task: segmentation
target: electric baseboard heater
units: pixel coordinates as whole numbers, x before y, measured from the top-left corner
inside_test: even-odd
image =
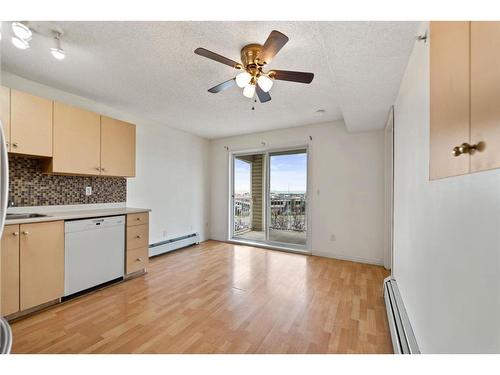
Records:
[[[195,244],[199,244],[200,240],[199,233],[193,233],[187,235],[178,237],[171,239],[155,243],[149,246],[149,257],[150,257],[162,254],[185,247]]]
[[[420,354],[420,352],[409,320],[395,279],[391,277],[387,277],[384,281],[384,297],[389,325],[394,352],[396,354]]]

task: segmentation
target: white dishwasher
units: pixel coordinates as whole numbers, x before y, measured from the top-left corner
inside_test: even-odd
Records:
[[[124,276],[125,240],[125,216],[108,217],[69,221],[65,221],[65,272],[64,297]]]

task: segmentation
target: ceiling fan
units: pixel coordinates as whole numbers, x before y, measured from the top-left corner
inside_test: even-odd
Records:
[[[235,61],[203,48],[197,48],[194,52],[199,55],[230,66],[238,70],[243,70],[236,77],[221,83],[207,90],[212,93],[217,93],[236,85],[243,89],[243,95],[251,99],[256,94],[262,104],[271,100],[269,92],[272,86],[274,80],[288,81],[308,84],[312,82],[314,73],[280,70],[270,70],[265,73],[263,69],[282,48],[288,42],[289,38],[279,31],[273,30],[268,37],[264,45],[256,44],[248,44],[241,49],[241,64]]]

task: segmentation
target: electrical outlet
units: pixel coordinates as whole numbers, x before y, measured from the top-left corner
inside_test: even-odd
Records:
[[[92,195],[92,188],[91,186],[87,186],[85,189],[85,195],[88,196]]]

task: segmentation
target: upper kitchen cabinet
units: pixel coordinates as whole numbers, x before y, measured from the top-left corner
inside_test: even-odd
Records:
[[[10,152],[10,129],[11,125],[10,110],[11,101],[10,98],[11,92],[10,88],[5,87],[0,85],[0,120],[3,126],[5,134],[7,148]]]
[[[58,102],[54,102],[53,137],[53,158],[47,163],[45,172],[65,174],[94,175],[100,175],[100,115],[89,111],[74,107]]]
[[[135,148],[136,132],[135,125],[111,118],[105,116],[101,116],[101,175],[112,176],[135,177]]]
[[[430,179],[434,179],[469,173],[469,155],[462,155],[462,157],[455,157],[452,152],[453,147],[469,141],[470,114],[469,99],[469,22],[431,22],[430,35],[430,168]]]
[[[484,149],[471,155],[471,172],[496,168],[500,168],[500,39],[500,22],[471,22],[471,136],[470,143],[474,145],[484,142]]]
[[[470,173],[500,167],[500,92],[500,22],[431,22],[430,38],[430,179],[434,179]]]
[[[52,101],[16,90],[11,89],[11,129],[10,136],[11,142],[10,147],[10,151],[14,153],[36,156],[52,157],[52,135],[53,105]]]

